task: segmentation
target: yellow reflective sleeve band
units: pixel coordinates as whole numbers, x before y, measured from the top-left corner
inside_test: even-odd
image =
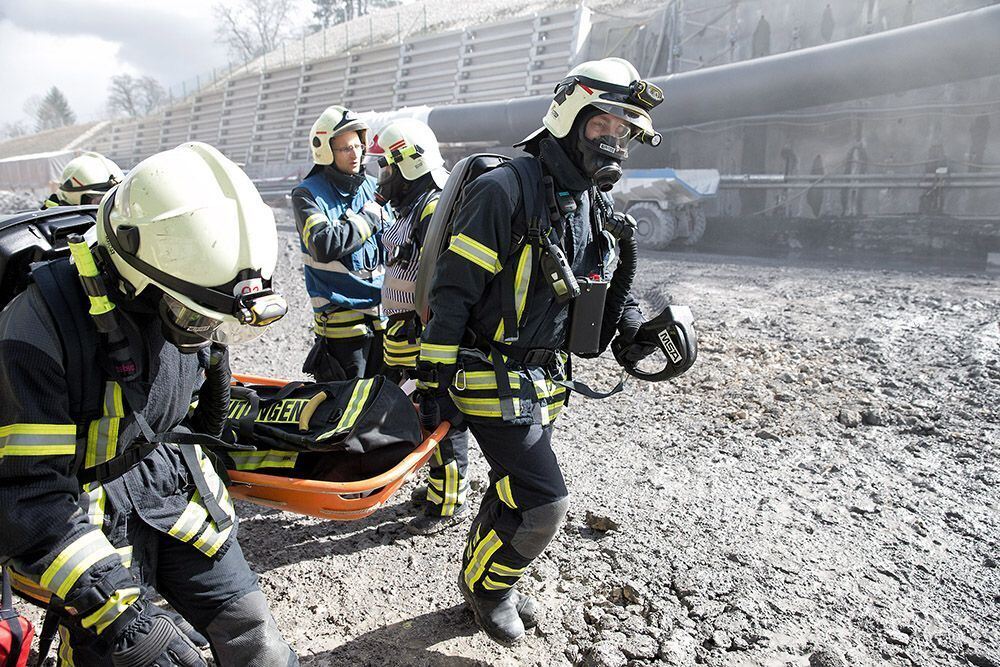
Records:
[[[132,604],[139,598],[140,590],[137,586],[118,590],[96,611],[82,619],[81,623],[84,628],[94,627],[99,635]]]
[[[44,572],[40,580],[41,585],[61,598],[65,597],[82,574],[93,565],[103,558],[118,555],[104,534],[100,530],[92,529],[66,546]]]
[[[374,379],[363,379],[357,381],[345,411],[337,425],[334,429],[318,436],[316,440],[322,440],[338,433],[350,430],[354,425],[360,415],[362,409],[371,393],[374,383]]]
[[[368,239],[372,234],[372,228],[368,221],[363,217],[359,215],[351,217],[350,221],[357,231],[361,239]]]
[[[53,424],[17,423],[0,427],[0,460],[5,456],[51,456],[74,455],[76,451],[76,426],[72,424]]]
[[[328,222],[328,218],[322,213],[316,213],[308,216],[303,225],[303,243],[307,250],[310,246],[310,242],[314,227],[325,222]]]
[[[426,204],[421,213],[420,218],[420,222],[432,215],[436,209],[439,198],[435,198]]]
[[[503,503],[512,509],[517,509],[517,505],[513,497],[510,482],[510,476],[505,476],[496,483],[496,487],[499,498]]]
[[[469,261],[479,266],[491,274],[495,274],[501,269],[496,252],[472,238],[463,234],[456,234],[452,238],[448,249]]]
[[[493,529],[477,545],[468,564],[465,569],[463,575],[467,586],[471,590],[483,575],[486,567],[486,564],[495,552],[502,546],[502,542]]]
[[[425,341],[420,345],[420,360],[428,362],[449,365],[457,363],[459,345],[442,345],[429,343]]]
[[[267,467],[282,468],[293,468],[296,464],[298,453],[278,450],[266,450],[246,452],[235,451],[229,453],[238,471],[254,470]]]

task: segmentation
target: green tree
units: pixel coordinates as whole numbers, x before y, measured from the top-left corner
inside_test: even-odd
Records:
[[[70,125],[76,122],[76,117],[63,93],[54,85],[40,101],[34,114],[36,131],[42,131]]]

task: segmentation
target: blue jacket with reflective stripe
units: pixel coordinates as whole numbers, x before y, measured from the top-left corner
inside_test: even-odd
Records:
[[[321,313],[333,308],[355,310],[369,309],[379,305],[384,271],[384,253],[382,245],[382,230],[389,218],[389,213],[374,202],[375,179],[367,176],[353,195],[342,190],[327,177],[324,170],[318,168],[292,191],[292,200],[304,263],[305,282],[314,310]],[[349,220],[341,219],[347,210],[358,215]]]

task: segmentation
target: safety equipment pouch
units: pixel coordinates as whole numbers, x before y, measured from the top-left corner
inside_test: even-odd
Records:
[[[273,449],[292,451],[344,451],[363,453],[404,442],[414,446],[422,440],[417,413],[410,400],[399,386],[379,376],[374,378],[322,383],[294,382],[279,388],[265,385],[233,386],[225,439],[233,439],[241,445],[254,445],[258,450]]]
[[[540,259],[540,267],[544,278],[554,293],[557,303],[566,303],[580,295],[580,287],[574,275],[564,252],[558,245],[548,242],[543,247]]]
[[[27,666],[34,633],[33,625],[13,608],[11,586],[7,568],[2,567],[2,604],[0,604],[0,666],[7,667],[23,667]]]
[[[568,352],[579,355],[596,354],[600,351],[600,339],[605,303],[610,283],[604,279],[585,277],[576,279],[580,292],[571,305],[569,323]]]
[[[697,336],[693,325],[694,317],[688,306],[668,306],[661,314],[641,325],[632,342],[626,344],[619,339],[612,341],[612,350],[619,363],[630,375],[648,381],[664,381],[680,375],[688,370],[694,363],[697,357]],[[645,371],[625,362],[625,353],[631,344],[648,345],[655,347],[661,353],[664,366],[658,371]]]

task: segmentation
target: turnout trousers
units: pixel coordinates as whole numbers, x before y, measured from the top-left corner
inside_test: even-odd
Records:
[[[381,373],[383,366],[383,324],[379,318],[354,311],[332,311],[328,313],[317,313],[314,317],[315,342],[303,365],[303,372],[313,375],[316,382],[340,381],[358,378],[371,378]]]
[[[489,486],[469,533],[463,556],[461,579],[475,596],[487,598],[503,598],[519,580],[532,560],[540,554],[554,537],[564,518],[568,507],[568,492],[554,452],[551,447],[552,425],[516,425],[469,422],[469,426],[490,466]]]
[[[217,558],[207,557],[191,545],[152,529],[133,513],[128,518],[127,532],[132,546],[130,571],[145,589],[153,588],[186,620],[209,641],[217,665],[221,667],[292,667],[299,664],[296,656],[281,636],[258,584],[256,575],[251,571],[237,540],[232,537],[223,555]],[[110,653],[94,645],[94,635],[72,624],[60,626],[59,666],[64,667],[111,667]]]
[[[428,486],[424,512],[432,516],[453,516],[458,508],[464,504],[467,495],[468,441],[468,429],[453,427],[438,446],[428,463]],[[412,376],[419,352],[421,325],[414,311],[390,315],[386,328],[384,339],[384,374],[394,382],[401,383]]]

